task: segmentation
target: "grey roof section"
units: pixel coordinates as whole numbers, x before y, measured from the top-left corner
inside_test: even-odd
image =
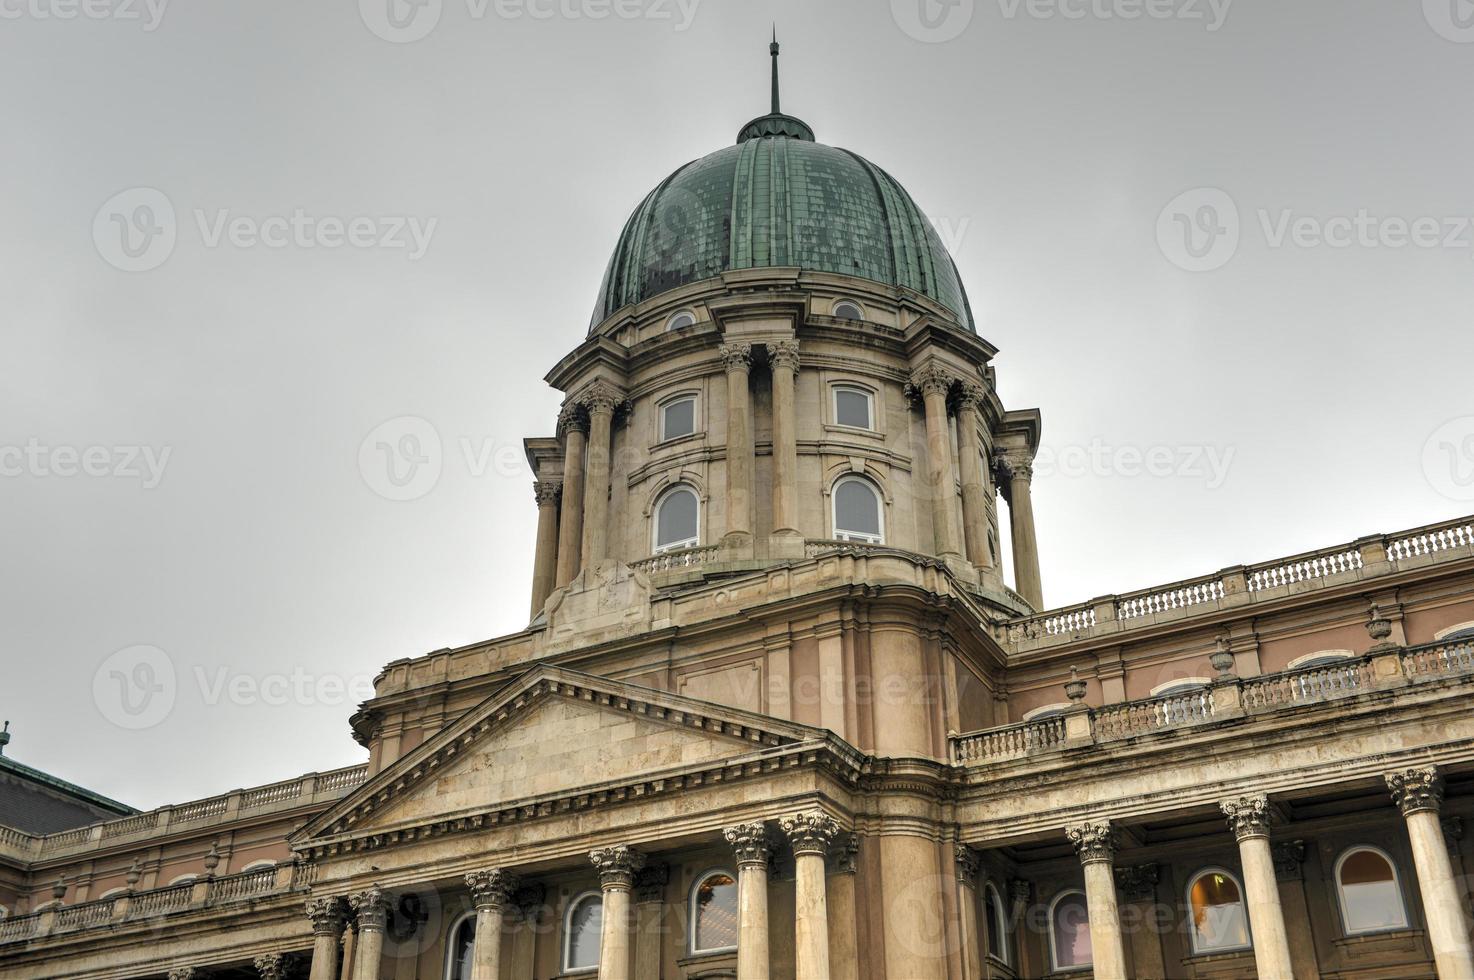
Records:
[[[55,833],[138,812],[134,808],[0,755],[0,824],[32,834]]]

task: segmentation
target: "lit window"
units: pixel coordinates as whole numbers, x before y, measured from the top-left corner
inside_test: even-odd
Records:
[[[737,948],[738,926],[738,887],[734,875],[724,871],[714,871],[701,877],[692,889],[690,916],[691,927],[690,946],[693,953],[728,951]]]
[[[669,440],[693,434],[696,430],[695,422],[696,416],[696,400],[694,396],[683,396],[664,403],[661,407],[661,441]]]
[[[447,980],[471,980],[475,933],[475,917],[474,913],[462,918],[452,931],[448,949],[448,963],[446,973]]]
[[[865,429],[874,429],[873,408],[873,398],[869,391],[857,387],[847,386],[834,386],[834,413],[836,425]]]
[[[1236,879],[1222,869],[1208,869],[1201,872],[1191,880],[1188,890],[1188,902],[1191,919],[1192,948],[1197,954],[1249,948],[1250,944],[1248,923],[1242,898],[1242,892]]]
[[[1010,962],[1007,921],[1002,900],[998,890],[989,882],[984,888],[984,898],[988,948],[989,955],[1006,965]]]
[[[1365,846],[1351,849],[1338,860],[1336,867],[1336,881],[1345,928],[1347,935],[1406,928],[1408,921],[1395,866],[1384,852]]]
[[[882,509],[880,495],[873,485],[866,480],[848,475],[835,484],[833,495],[834,538],[841,540],[878,544],[883,543]]]
[[[1093,962],[1088,909],[1084,892],[1070,891],[1062,894],[1056,898],[1050,909],[1049,920],[1051,960],[1056,971],[1088,968]]]
[[[698,497],[691,487],[683,484],[672,488],[662,495],[657,503],[655,511],[655,532],[654,551],[658,553],[697,546],[699,539],[700,506]]]
[[[859,304],[852,301],[844,300],[836,303],[833,307],[833,315],[837,318],[847,320],[864,320],[864,313]]]
[[[599,966],[602,926],[602,895],[597,892],[589,892],[576,898],[570,905],[565,922],[565,933],[563,965],[564,972],[597,970]]]
[[[683,310],[672,315],[668,320],[666,326],[667,331],[673,331],[694,326],[697,321],[693,313]]]

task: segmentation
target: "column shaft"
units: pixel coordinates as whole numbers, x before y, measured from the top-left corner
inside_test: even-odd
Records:
[[[343,935],[348,905],[340,898],[314,898],[307,901],[306,912],[313,925],[314,943],[310,971],[310,980],[337,980],[339,968],[339,946]]]
[[[1239,844],[1249,918],[1253,936],[1257,976],[1262,980],[1293,980],[1293,971],[1290,949],[1269,840],[1262,836],[1252,836],[1240,839]]]
[[[738,874],[739,901],[738,980],[769,980],[768,870],[766,864],[749,863],[739,867]]]
[[[795,915],[796,959],[796,980],[829,980],[829,938],[824,855],[816,853],[803,853],[796,856]]]
[[[1093,974],[1099,980],[1127,980],[1124,946],[1120,925],[1113,871],[1111,865],[1105,862],[1091,862],[1083,866],[1093,954]]]
[[[774,533],[798,533],[797,472],[797,453],[795,387],[798,364],[798,346],[795,341],[769,344],[773,394],[773,475],[772,498]]]
[[[957,892],[960,909],[963,972],[965,977],[981,977],[985,955],[986,933],[981,927],[979,915],[978,878],[980,871],[980,857],[969,845],[957,844],[955,848],[955,869],[958,886]]]
[[[380,970],[384,936],[382,928],[374,928],[362,927],[359,932],[357,943],[356,961],[353,974],[354,980],[380,980]]]
[[[561,484],[551,483],[538,483],[535,489],[538,512],[538,519],[531,605],[531,616],[536,617],[554,588],[557,574],[558,529],[558,500],[561,495]]]
[[[1474,960],[1458,887],[1453,872],[1437,811],[1420,810],[1406,815],[1406,819],[1430,942],[1433,948],[1438,975],[1446,980],[1474,980]]]
[[[612,426],[614,403],[612,399],[599,398],[590,404],[590,430],[585,473],[584,512],[584,546],[582,567],[587,568],[607,558],[609,493]]]
[[[1010,481],[1010,518],[1016,587],[1020,595],[1036,609],[1043,609],[1042,584],[1034,517],[1031,499],[1031,467],[1027,464],[1014,466]]]
[[[569,583],[579,572],[582,549],[583,520],[584,514],[586,433],[583,427],[585,422],[571,415],[566,423],[564,471],[565,475],[557,553],[556,586],[561,588]]]
[[[948,420],[947,399],[953,378],[943,370],[934,366],[922,370],[913,380],[913,386],[921,391],[924,408],[927,438],[928,474],[932,499],[936,553],[944,557],[961,558],[961,548],[955,512],[956,481]]]
[[[353,970],[354,980],[380,980],[384,935],[389,909],[389,898],[379,887],[375,886],[365,891],[352,896],[349,901],[358,923],[358,935],[356,944],[356,959]]]
[[[485,906],[477,909],[472,962],[471,980],[500,980],[502,936],[504,917],[501,907]]]
[[[338,972],[339,935],[331,933],[317,932],[314,937],[314,944],[309,977],[313,980],[336,980]]]
[[[624,845],[619,845],[590,851],[590,860],[600,872],[603,907],[599,975],[599,980],[631,980],[632,940],[632,908],[631,895],[636,875],[645,867],[645,855]]]
[[[992,558],[988,549],[987,483],[978,428],[980,416],[979,408],[984,395],[981,386],[965,385],[957,417],[959,468],[962,493],[964,542],[968,561],[981,569],[992,568]]]
[[[752,533],[753,443],[749,383],[751,346],[747,344],[732,344],[720,348],[726,367],[727,392],[726,439],[726,512],[728,537],[750,537]]]

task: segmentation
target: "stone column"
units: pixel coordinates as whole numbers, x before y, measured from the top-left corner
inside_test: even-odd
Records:
[[[801,535],[798,528],[797,445],[795,395],[796,378],[799,368],[799,346],[797,341],[780,341],[768,344],[772,381],[773,425],[773,479],[772,494],[773,528],[775,534]]]
[[[556,585],[558,544],[558,502],[562,492],[562,482],[537,482],[534,487],[538,513],[538,519],[531,605],[531,616],[536,617]]]
[[[339,950],[347,918],[347,910],[343,899],[335,897],[310,898],[306,903],[306,913],[313,926],[314,941],[309,980],[338,980]]]
[[[961,551],[955,513],[956,482],[948,420],[947,397],[954,378],[938,365],[930,365],[913,375],[911,384],[920,393],[924,407],[927,437],[928,477],[931,492],[936,553],[940,556],[961,559]]]
[[[516,875],[501,869],[467,873],[465,880],[469,888],[476,911],[476,924],[473,948],[471,980],[500,980],[502,935],[506,916],[511,907],[511,896],[518,883]]]
[[[1066,832],[1082,863],[1093,953],[1093,976],[1098,980],[1128,980],[1112,863],[1116,847],[1115,835],[1107,821],[1070,826]]]
[[[1252,933],[1257,975],[1261,980],[1292,980],[1294,972],[1269,837],[1272,814],[1267,797],[1258,794],[1220,803],[1221,807],[1238,842],[1244,879],[1245,897]]]
[[[749,382],[751,359],[751,344],[741,343],[721,346],[720,351],[725,367],[727,385],[726,486],[727,538],[739,541],[751,538],[753,524],[752,516],[753,468],[754,449],[752,429]]]
[[[828,921],[825,873],[825,859],[831,843],[839,833],[839,826],[833,818],[819,810],[811,810],[780,818],[780,826],[791,842],[795,856],[795,946],[796,980],[830,980]]]
[[[957,411],[959,470],[962,493],[964,541],[967,559],[980,569],[991,568],[993,563],[988,546],[987,482],[978,430],[986,389],[979,384],[967,383],[962,386]]]
[[[522,886],[514,895],[512,901],[517,911],[518,923],[513,933],[510,957],[510,976],[516,980],[532,980],[535,973],[536,938],[541,930],[541,922],[545,908],[546,888],[540,882]]]
[[[358,927],[356,915],[349,904],[347,911],[348,916],[347,929],[343,941],[340,980],[355,980],[354,974],[356,961]]]
[[[590,417],[590,429],[584,478],[583,567],[588,568],[608,557],[608,523],[613,421],[615,411],[623,396],[611,386],[599,381],[584,392],[581,399]]]
[[[1148,926],[1153,920],[1152,912],[1160,870],[1156,863],[1114,868],[1116,890],[1123,916],[1137,925],[1123,939],[1130,952],[1130,963],[1134,974],[1143,977],[1167,977],[1161,936],[1156,929]]]
[[[840,833],[830,850],[827,861],[826,899],[829,913],[829,936],[830,980],[859,980],[859,956],[857,926],[858,909],[857,892],[857,859],[859,847],[859,836],[855,832]]]
[[[1427,766],[1387,774],[1386,783],[1405,819],[1412,849],[1430,944],[1433,948],[1438,976],[1447,980],[1469,980],[1474,977],[1474,958],[1460,897],[1439,818],[1444,791],[1443,777],[1437,767]]]
[[[986,936],[980,925],[979,914],[978,881],[981,865],[980,855],[969,845],[956,843],[954,865],[958,888],[961,924],[963,969],[964,977],[982,977]]]
[[[669,879],[669,866],[664,864],[648,866],[638,873],[634,890],[636,928],[634,977],[638,978],[662,976],[663,917],[665,894]]]
[[[389,897],[376,885],[363,892],[351,896],[349,901],[358,923],[358,933],[353,980],[379,980],[385,931],[389,909]]]
[[[1024,456],[1009,454],[1000,458],[999,471],[1008,481],[1011,531],[1016,587],[1019,594],[1037,610],[1043,608],[1042,585],[1036,533],[1031,497],[1032,460]]]
[[[586,438],[589,425],[588,418],[577,404],[570,402],[564,409],[558,421],[564,435],[564,478],[561,517],[557,547],[556,586],[560,588],[568,584],[579,572],[582,553],[583,521],[584,514]]]
[[[603,903],[602,937],[598,980],[631,980],[631,894],[636,874],[645,866],[645,855],[624,845],[591,850],[590,859],[600,874]]]
[[[285,980],[289,966],[288,957],[282,953],[270,953],[255,957],[253,961],[254,968],[261,980]]]
[[[759,822],[737,825],[723,830],[724,837],[733,848],[736,857],[738,877],[738,980],[769,980],[770,967],[768,905],[768,869],[771,852],[771,843],[766,824]]]

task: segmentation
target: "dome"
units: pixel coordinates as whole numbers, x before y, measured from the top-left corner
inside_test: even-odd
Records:
[[[819,144],[806,123],[778,111],[775,43],[774,111],[744,126],[736,144],[681,167],[649,194],[627,221],[605,275],[593,317],[594,327],[621,308],[732,270],[791,267],[857,277],[923,294],[950,311],[965,328],[973,330],[970,308],[954,262],[933,227],[903,187],[880,168],[851,151]]]

